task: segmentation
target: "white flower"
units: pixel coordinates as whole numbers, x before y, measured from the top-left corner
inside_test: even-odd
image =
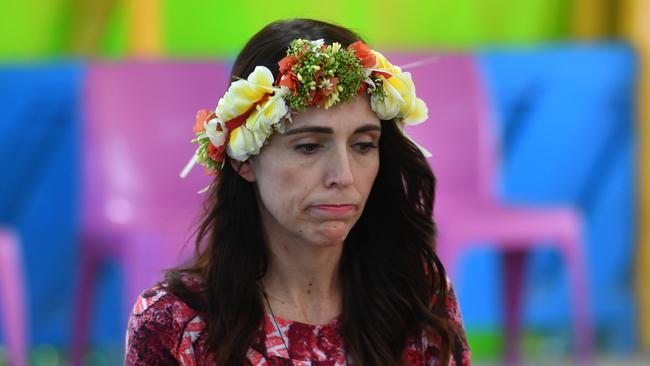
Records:
[[[277,88],[273,87],[274,78],[270,70],[263,66],[257,66],[254,71],[250,74],[246,80],[239,80],[232,83],[224,96],[219,101],[216,110],[216,114],[222,121],[228,121],[246,112],[251,106],[262,98],[265,94],[274,92]]]
[[[400,106],[404,104],[404,100],[399,90],[388,81],[394,78],[392,77],[389,79],[383,79],[382,86],[384,94],[383,98],[378,95],[372,95],[371,100],[371,107],[381,120],[390,120],[396,117],[400,111]]]
[[[205,132],[206,135],[209,139],[212,144],[216,147],[223,145],[227,134],[227,129],[224,122],[217,118],[214,118],[204,124]],[[219,125],[221,130],[216,130]]]

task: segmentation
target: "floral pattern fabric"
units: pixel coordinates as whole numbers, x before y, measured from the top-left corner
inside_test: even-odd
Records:
[[[165,283],[143,292],[136,302],[128,324],[126,346],[125,366],[137,366],[141,365],[156,366],[176,365],[191,366],[216,366],[213,360],[207,352],[205,326],[205,322],[198,313],[173,294],[167,291]],[[282,366],[286,365],[307,366],[340,366],[353,364],[346,356],[339,317],[324,325],[312,325],[275,317],[278,327],[274,324],[272,316],[266,313],[260,333],[259,341],[248,349],[247,358],[252,366]],[[406,365],[411,366],[421,365],[434,366],[440,365],[438,358],[439,340],[424,332],[421,337],[408,338],[405,353]],[[470,365],[470,352],[463,332],[453,345],[449,366],[463,366]],[[449,285],[448,297],[445,302],[450,318],[462,328],[462,319],[453,290]]]

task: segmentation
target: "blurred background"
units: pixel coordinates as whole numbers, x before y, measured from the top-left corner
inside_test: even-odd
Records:
[[[118,365],[122,363],[125,326],[136,293],[162,278],[162,269],[178,264],[192,248],[191,226],[201,203],[196,192],[210,180],[197,170],[184,182],[177,175],[194,150],[189,143],[195,110],[214,107],[226,88],[229,65],[251,35],[273,20],[307,16],[340,24],[358,32],[373,48],[404,62],[435,58],[460,77],[439,82],[449,93],[434,92],[436,62],[411,69],[419,92],[429,98],[431,125],[448,113],[450,122],[474,121],[455,144],[476,152],[474,160],[492,159],[491,163],[475,163],[487,181],[475,178],[495,207],[520,206],[498,223],[500,235],[480,232],[443,256],[459,297],[469,341],[476,364],[559,364],[648,365],[650,345],[650,117],[650,0],[489,0],[315,1],[119,0],[0,0],[0,365]],[[451,228],[463,234],[465,216],[447,217],[441,214],[441,244],[452,241]],[[434,128],[414,132],[424,140],[436,137]],[[508,246],[498,240],[504,236],[524,245]],[[474,165],[456,164],[456,170],[473,169]],[[454,100],[434,107],[446,95]],[[438,179],[443,187],[445,174],[442,168]],[[543,210],[548,216],[528,215]]]

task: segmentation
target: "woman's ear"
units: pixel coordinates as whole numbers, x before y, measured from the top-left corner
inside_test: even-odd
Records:
[[[249,182],[255,182],[255,175],[249,160],[242,162],[232,159],[228,159],[233,169],[243,178]]]

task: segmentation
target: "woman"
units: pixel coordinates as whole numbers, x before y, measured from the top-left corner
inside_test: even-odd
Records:
[[[199,146],[193,159],[215,175],[197,234],[195,259],[187,266],[169,271],[164,282],[142,294],[129,321],[125,365],[362,365],[367,366],[412,365],[469,365],[469,353],[456,300],[433,248],[435,229],[432,214],[435,179],[420,149],[402,133],[402,125],[419,123],[428,118],[424,102],[417,97],[409,74],[390,64],[383,55],[368,48],[356,34],[344,28],[315,20],[298,19],[272,23],[253,36],[234,63],[231,85],[214,112],[199,111],[195,130]]]

